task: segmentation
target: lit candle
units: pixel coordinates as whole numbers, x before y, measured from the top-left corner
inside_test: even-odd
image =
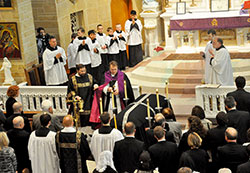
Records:
[[[150,110],[149,103],[149,99],[147,98],[146,102],[147,100],[147,112],[148,120],[150,120]]]
[[[156,90],[156,95],[157,105],[158,109],[160,107],[159,96],[159,92],[157,88]]]
[[[115,103],[114,96],[114,92],[112,90],[112,107],[115,108]]]
[[[127,92],[126,81],[124,79],[124,89],[125,99],[129,98],[127,96]]]
[[[103,107],[102,102],[102,98],[100,98],[100,114],[103,114]]]
[[[168,94],[169,96],[168,89],[168,81],[166,79],[165,84],[166,84],[165,89],[166,97],[168,100]]]
[[[117,115],[113,114],[114,123],[116,130],[117,128],[117,123],[116,116]]]

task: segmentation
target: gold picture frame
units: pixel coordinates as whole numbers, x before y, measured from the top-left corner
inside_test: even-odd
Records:
[[[12,0],[0,0],[0,10],[13,10],[14,9],[13,6]]]

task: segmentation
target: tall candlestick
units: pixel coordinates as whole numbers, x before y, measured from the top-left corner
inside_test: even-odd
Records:
[[[159,96],[159,92],[157,88],[156,90],[156,95],[157,105],[158,109],[160,107]]]
[[[150,111],[149,102],[149,101],[148,97],[146,101],[147,101],[147,115],[149,123],[149,127],[151,127]]]
[[[139,86],[139,92],[141,96],[142,94],[142,86]]]
[[[103,114],[103,107],[102,102],[102,98],[100,98],[100,114]]]
[[[113,114],[114,123],[116,130],[117,128],[117,123],[116,116],[117,115]]]
[[[112,90],[112,107],[115,108],[114,93]]]
[[[129,98],[127,96],[127,92],[126,81],[124,79],[124,89],[125,99]]]
[[[166,97],[168,100],[169,95],[168,90],[168,81],[166,79],[165,83],[166,87],[165,85],[165,91]]]

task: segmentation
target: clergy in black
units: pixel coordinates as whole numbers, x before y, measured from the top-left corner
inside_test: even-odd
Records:
[[[133,122],[127,122],[125,126],[125,131],[126,135],[125,139],[116,142],[115,145],[113,153],[113,158],[116,169],[119,172],[126,172],[133,173],[139,166],[139,157],[143,150],[143,146],[144,146],[143,142],[139,141],[140,140],[135,139],[134,134],[135,136],[135,126]]]
[[[80,116],[81,126],[87,126],[89,121],[89,117],[92,104],[93,92],[94,86],[96,87],[98,87],[98,85],[94,85],[95,81],[91,75],[87,73],[86,74],[86,70],[85,66],[80,64],[76,66],[77,70],[77,74],[73,76],[72,77],[69,82],[68,85],[68,98],[71,98],[73,93],[75,94],[75,98],[78,100],[82,99],[84,101],[84,105],[83,109],[84,111]],[[71,110],[73,110],[73,106],[72,105]]]

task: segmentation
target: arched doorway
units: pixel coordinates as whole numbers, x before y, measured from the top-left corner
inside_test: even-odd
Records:
[[[111,0],[111,9],[112,25],[112,26],[115,31],[115,26],[118,22],[119,23],[122,25],[123,31],[124,29],[125,23],[128,18],[129,18],[129,14],[132,8],[132,0]]]

